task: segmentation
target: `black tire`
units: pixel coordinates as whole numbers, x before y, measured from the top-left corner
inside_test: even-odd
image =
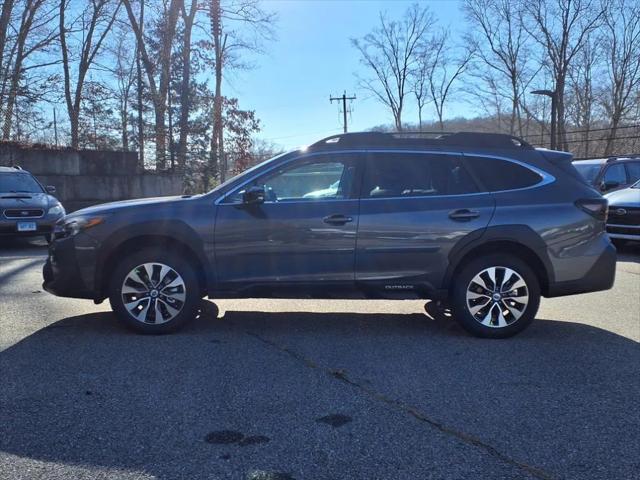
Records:
[[[515,256],[507,254],[493,254],[480,257],[472,261],[459,272],[454,279],[451,298],[454,317],[466,331],[476,336],[484,338],[506,338],[517,334],[526,329],[533,320],[538,310],[541,296],[539,280],[531,268],[523,261]],[[517,295],[528,294],[528,300],[522,311],[519,310],[521,304],[505,296],[501,301],[508,301],[513,308],[503,307],[505,303],[495,303],[492,298],[485,304],[483,298],[476,300],[469,300],[477,305],[486,305],[485,310],[477,311],[476,315],[482,317],[486,314],[492,314],[487,323],[498,323],[499,311],[508,312],[501,317],[507,321],[504,327],[486,325],[472,315],[467,299],[467,292],[473,279],[482,272],[493,267],[501,267],[513,270],[525,283],[525,290],[519,289],[514,291]],[[500,283],[500,276],[505,280],[505,286],[512,277],[510,274],[508,279],[504,279],[506,270],[498,269],[496,275],[496,283]],[[514,316],[510,311],[516,311],[519,317]]]
[[[156,248],[150,248],[133,253],[120,261],[114,270],[109,281],[109,298],[112,309],[118,318],[129,327],[139,332],[149,334],[160,334],[172,332],[177,330],[196,317],[200,308],[201,298],[201,290],[194,267],[189,261],[178,254]],[[167,321],[162,318],[159,323],[155,323],[155,318],[146,318],[153,321],[153,323],[136,319],[124,304],[123,284],[129,275],[135,268],[145,264],[161,264],[167,266],[179,275],[184,286],[180,287],[184,300],[179,306],[178,313]],[[159,304],[160,315],[172,316],[166,304]],[[156,301],[161,298],[168,299],[162,296],[163,290],[156,289]],[[142,307],[146,304],[142,299]]]

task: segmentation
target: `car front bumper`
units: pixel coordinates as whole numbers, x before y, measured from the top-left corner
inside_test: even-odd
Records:
[[[47,215],[40,218],[10,219],[0,216],[0,236],[6,237],[11,236],[21,236],[19,237],[32,236],[47,235],[51,234],[57,221],[63,216],[61,215],[55,216],[51,215]],[[34,231],[19,232],[17,226],[20,221],[32,222],[36,223],[36,230]]]
[[[87,235],[81,233],[73,237],[54,240],[49,248],[49,255],[43,269],[43,289],[57,296],[98,300],[98,295],[95,288],[95,273],[97,242]]]

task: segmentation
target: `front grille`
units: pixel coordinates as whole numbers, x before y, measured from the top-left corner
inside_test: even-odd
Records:
[[[640,228],[636,228],[617,225],[607,225],[606,229],[607,233],[614,234],[633,235],[640,236]]]
[[[26,208],[24,209],[8,209],[4,210],[4,217],[14,219],[19,219],[38,218],[44,215],[44,209],[32,209]]]
[[[640,207],[610,206],[609,209],[608,223],[612,224],[621,225],[631,225],[640,226]]]

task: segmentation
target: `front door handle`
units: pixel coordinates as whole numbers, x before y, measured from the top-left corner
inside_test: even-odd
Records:
[[[323,218],[324,223],[330,224],[333,225],[343,225],[349,222],[353,222],[353,218],[351,217],[339,214],[333,214],[335,215],[330,215]]]
[[[480,212],[476,210],[471,210],[466,208],[464,209],[458,209],[450,212],[449,215],[450,218],[457,221],[469,221],[476,218],[480,217]]]

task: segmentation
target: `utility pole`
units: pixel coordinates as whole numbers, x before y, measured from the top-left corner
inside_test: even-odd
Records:
[[[348,130],[347,125],[347,100],[351,101],[356,99],[355,95],[348,97],[346,95],[346,91],[344,91],[343,95],[339,97],[334,97],[330,96],[330,103],[333,103],[333,101],[342,101],[343,121],[344,133],[347,133]]]
[[[557,126],[557,90],[536,90],[531,92],[531,94],[547,96],[551,99],[551,117],[550,138],[550,149],[555,150],[557,146],[557,136],[556,132]]]

